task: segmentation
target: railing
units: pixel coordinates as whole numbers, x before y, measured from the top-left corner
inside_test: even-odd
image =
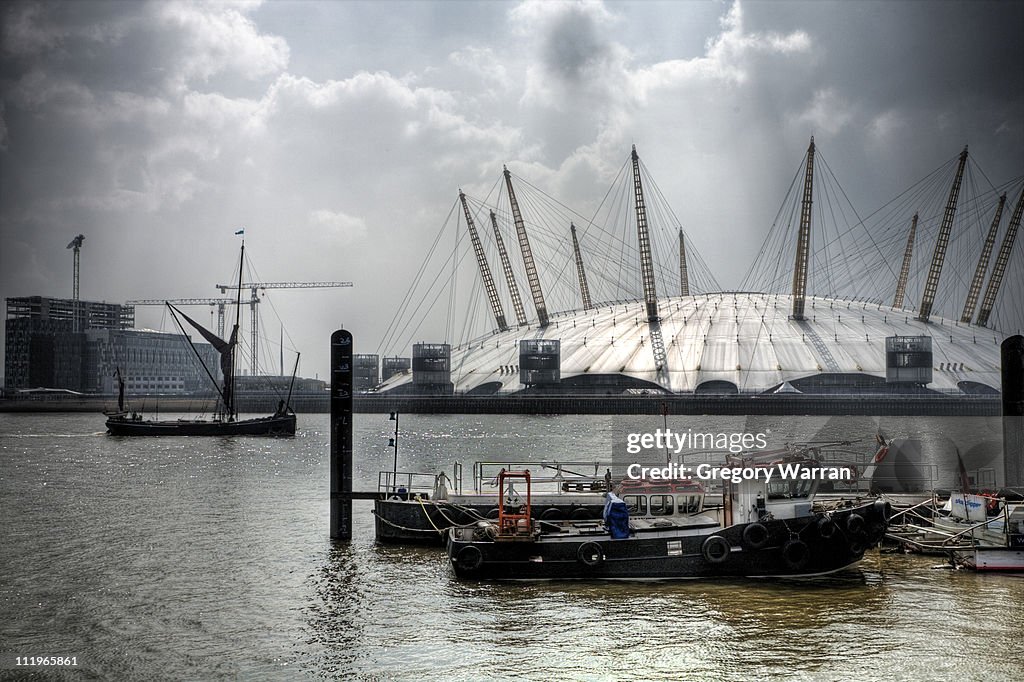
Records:
[[[509,470],[531,470],[531,483],[535,492],[547,492],[559,494],[566,492],[604,492],[610,489],[612,464],[597,461],[579,462],[537,461],[531,462],[517,461],[507,462],[475,462],[473,466],[473,484],[475,493],[493,492],[498,483],[498,475],[502,469]]]
[[[378,476],[378,492],[389,496],[396,495],[401,496],[406,495],[427,494],[435,497],[442,482],[447,490],[455,494],[462,494],[462,465],[459,461],[453,465],[453,476],[449,477],[444,473],[379,471]]]
[[[380,471],[378,475],[378,492],[389,496],[396,495],[433,494],[437,477],[437,474],[420,472],[408,472]]]

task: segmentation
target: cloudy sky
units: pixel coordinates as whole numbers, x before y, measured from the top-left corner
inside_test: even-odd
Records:
[[[997,185],[1024,174],[1024,2],[251,2],[161,2],[6,2],[0,10],[0,296],[72,296],[72,255],[64,246],[82,232],[81,296],[89,301],[217,296],[214,284],[230,277],[238,244],[233,232],[243,227],[255,276],[264,281],[351,280],[354,288],[272,293],[273,306],[290,336],[285,345],[303,352],[302,374],[326,376],[329,333],[343,324],[357,337],[357,352],[375,352],[426,252],[451,210],[459,189],[483,198],[500,177],[502,165],[586,216],[595,210],[634,143],[681,222],[724,288],[738,286],[767,232],[812,134],[856,209],[868,213],[970,145],[972,160]],[[138,326],[168,328],[158,309],[138,309]],[[423,340],[441,340],[447,323],[441,318],[416,331]],[[273,310],[262,314],[276,328]]]

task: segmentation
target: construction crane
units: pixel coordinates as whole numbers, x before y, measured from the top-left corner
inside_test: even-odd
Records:
[[[175,305],[205,305],[217,307],[217,332],[219,337],[224,338],[225,314],[225,306],[236,303],[233,299],[215,298],[188,298],[186,299],[158,299],[136,300],[126,301],[125,305],[136,306],[162,306],[168,303]],[[253,301],[243,301],[242,304],[249,304]]]
[[[268,289],[299,289],[322,288],[345,288],[354,286],[352,282],[277,282],[231,284],[227,285],[219,284],[215,285],[223,295],[229,290],[249,289],[251,293],[251,300],[247,302],[250,306],[251,314],[251,372],[254,377],[258,372],[257,350],[259,334],[258,329],[258,314],[259,292]]]
[[[79,294],[80,250],[84,240],[84,235],[79,234],[67,245],[66,249],[73,249],[73,299],[75,302],[74,329],[75,333],[79,331],[79,318],[80,316],[77,303],[79,300]]]

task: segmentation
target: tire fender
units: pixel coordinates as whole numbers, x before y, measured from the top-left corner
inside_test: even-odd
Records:
[[[729,558],[732,549],[728,540],[720,535],[711,535],[702,542],[701,553],[706,561],[713,564],[719,564],[725,561]]]

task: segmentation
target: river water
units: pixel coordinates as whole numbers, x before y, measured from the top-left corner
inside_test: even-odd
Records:
[[[371,502],[356,502],[353,542],[335,546],[328,540],[329,428],[328,415],[302,415],[295,439],[214,438],[118,439],[104,435],[100,415],[0,415],[0,655],[8,667],[16,656],[76,656],[78,669],[47,670],[46,679],[204,679],[593,680],[908,679],[1020,679],[1024,674],[1024,578],[937,569],[940,559],[869,552],[857,569],[821,581],[478,584],[456,581],[440,549],[381,546],[374,543]],[[401,415],[400,469],[434,471],[486,459],[607,459],[624,419],[599,416]],[[377,471],[393,467],[386,439],[394,425],[384,415],[356,415],[356,489],[376,489]],[[806,438],[857,428],[870,439],[879,423],[823,421],[755,425]],[[987,422],[956,446],[977,467],[996,465]],[[881,423],[889,435],[951,433],[948,420],[916,419]],[[715,428],[751,428],[720,417]],[[27,673],[7,668],[0,677]]]

